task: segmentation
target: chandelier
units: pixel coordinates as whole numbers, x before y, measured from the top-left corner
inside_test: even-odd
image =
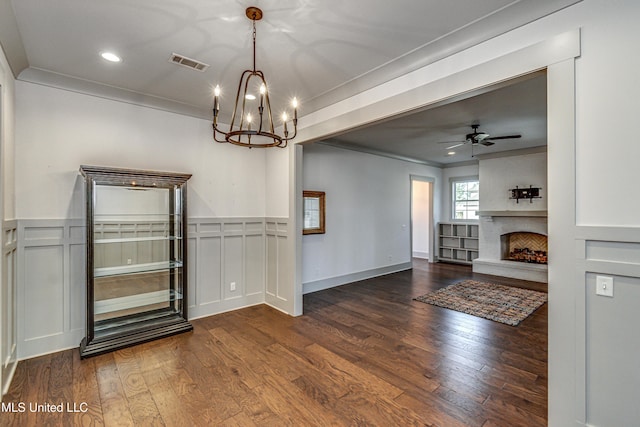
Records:
[[[286,147],[288,141],[294,139],[297,133],[297,99],[293,98],[292,104],[293,110],[293,116],[291,120],[294,132],[290,135],[287,123],[290,119],[286,111],[282,113],[283,136],[275,134],[273,117],[269,99],[268,86],[262,71],[256,69],[256,22],[262,19],[263,13],[258,7],[248,7],[245,15],[252,21],[253,29],[253,69],[244,71],[241,75],[228,132],[222,131],[218,126],[217,120],[220,108],[220,88],[217,84],[214,90],[213,123],[213,137],[215,141],[223,143],[227,142],[233,144],[250,148],[257,147]]]

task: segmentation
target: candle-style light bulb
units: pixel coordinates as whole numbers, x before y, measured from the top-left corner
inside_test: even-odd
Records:
[[[263,82],[263,85],[262,83],[259,90],[260,94],[260,100],[259,111],[262,117],[264,99],[266,92],[266,86]]]
[[[288,134],[287,121],[288,117],[286,112],[283,112],[282,117],[282,122],[283,120],[285,138],[289,137],[288,136]]]
[[[295,125],[297,121],[297,113],[298,101],[296,97],[294,97],[292,101],[292,105],[294,109],[294,119],[293,117],[294,125]]]
[[[214,121],[214,125],[219,109],[219,103],[218,99],[220,94],[220,88],[218,84],[214,89],[214,104],[213,109]]]

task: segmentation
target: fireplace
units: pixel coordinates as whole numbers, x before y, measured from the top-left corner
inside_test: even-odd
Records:
[[[546,235],[538,233],[521,231],[503,234],[500,236],[501,254],[501,259],[505,260],[538,264],[547,264],[547,253],[548,247]]]
[[[547,211],[530,211],[481,211],[479,225],[479,257],[473,261],[473,272],[546,283],[548,279],[547,248]],[[527,239],[523,244],[523,237]]]

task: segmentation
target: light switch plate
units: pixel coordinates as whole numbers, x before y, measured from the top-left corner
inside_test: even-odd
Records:
[[[596,294],[602,296],[613,297],[613,277],[605,276],[596,276]]]

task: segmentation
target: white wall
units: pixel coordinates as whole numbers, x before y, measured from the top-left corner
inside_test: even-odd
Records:
[[[441,207],[441,222],[449,222],[453,221],[452,216],[452,198],[451,179],[456,178],[478,176],[479,174],[479,167],[477,163],[470,165],[448,167],[442,170],[441,193],[443,197]],[[467,220],[464,222],[473,222],[473,220]]]
[[[305,285],[305,292],[346,282],[353,278],[354,273],[369,277],[386,272],[388,268],[405,269],[411,261],[410,227],[411,183],[410,178],[411,174],[435,178],[434,208],[437,216],[440,195],[439,184],[441,177],[441,169],[374,155],[340,149],[320,144],[304,146],[303,173],[304,190],[322,191],[326,193],[326,234],[302,236],[302,281]]]
[[[629,182],[637,168],[637,161],[640,157],[640,145],[634,142],[632,132],[636,127],[639,110],[640,87],[637,83],[637,71],[640,66],[640,57],[636,54],[640,31],[637,20],[640,15],[640,2],[633,0],[603,1],[590,0],[576,10],[583,13],[565,13],[558,17],[577,18],[583,28],[583,54],[576,64],[576,90],[578,97],[576,127],[578,141],[576,170],[577,194],[577,225],[590,225],[639,226],[640,222],[637,212],[640,207],[640,199],[628,196],[628,187],[622,183]]]
[[[11,378],[16,365],[17,355],[16,347],[17,343],[17,324],[15,304],[17,283],[15,273],[15,268],[17,260],[17,251],[15,239],[15,223],[11,221],[14,217],[14,171],[15,123],[15,82],[9,66],[3,51],[0,48],[0,222],[2,226],[2,260],[0,267],[0,392],[4,393],[8,389]]]
[[[289,214],[290,168],[290,164],[292,153],[295,147],[291,144],[284,148],[262,150],[266,152],[266,174],[265,183],[266,185],[265,204],[266,217],[287,217]]]
[[[193,177],[188,184],[188,202],[189,216],[202,217],[265,216],[265,151],[256,149],[251,150],[213,142],[211,136],[211,125],[208,121],[62,90],[18,81],[16,85],[17,98],[16,107],[17,122],[16,175],[16,216],[21,219],[64,218],[82,218],[83,206],[79,201],[78,169],[81,164],[191,173]]]
[[[547,153],[539,153],[486,159],[481,159],[479,163],[480,193],[480,211],[527,210],[547,210]],[[517,187],[521,188],[536,187],[541,187],[540,194],[541,198],[529,200],[511,200],[509,190]]]

